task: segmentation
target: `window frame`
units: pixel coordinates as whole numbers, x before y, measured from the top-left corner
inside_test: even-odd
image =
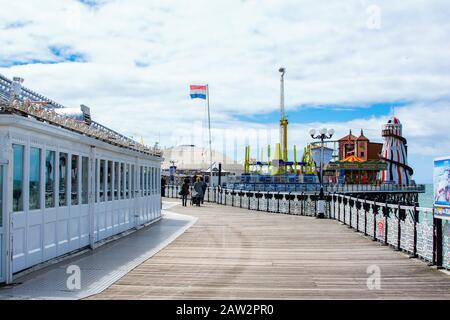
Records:
[[[44,159],[45,163],[44,172],[44,209],[51,209],[56,207],[56,178],[57,169],[56,171],[57,163],[57,159],[56,154],[57,156],[57,151],[53,149],[47,148],[45,150]],[[47,167],[48,154],[52,154],[53,152],[53,163],[52,170],[53,168],[52,176],[53,174],[52,196],[52,204],[49,206],[47,206],[47,178],[48,174]]]
[[[41,197],[42,187],[41,189],[42,177],[41,173],[42,165],[42,148],[38,146],[31,145],[29,146],[27,166],[28,164],[28,175],[27,179],[28,193],[28,210],[31,211],[41,210],[42,206],[41,201]],[[37,171],[37,193],[36,206],[31,206],[32,195],[32,191],[31,187],[32,185],[31,181],[32,177],[32,172],[31,168],[32,162],[32,150],[37,150],[37,158],[38,162]]]
[[[26,154],[25,149],[25,145],[18,143],[13,143],[12,146],[12,155],[13,159],[12,164],[12,179],[13,201],[13,205],[12,203],[14,213],[20,212],[24,212],[25,208],[24,207],[25,202],[24,199],[24,194],[25,188],[24,184],[25,176],[25,159]],[[16,168],[15,163],[16,165],[15,150],[14,146],[20,147],[22,152],[21,159],[21,170],[20,191],[20,195],[17,204],[17,208],[15,205],[16,198],[14,194],[16,190],[14,186],[14,177],[16,172],[15,170]]]
[[[90,160],[89,156],[81,155],[81,172],[80,176],[81,180],[81,189],[80,193],[81,195],[81,199],[80,204],[83,205],[89,204],[89,166]]]
[[[61,149],[58,153],[58,203],[58,207],[62,208],[64,207],[68,207],[69,203],[69,188],[70,182],[68,178],[69,178],[69,157],[70,153],[66,151],[61,151]],[[61,166],[61,155],[66,155],[66,160],[64,174],[65,172],[65,180],[64,178],[65,186],[65,192],[63,193],[61,191],[62,183],[61,185],[62,178],[61,171],[62,173]],[[61,194],[65,195],[65,203],[61,204]]]

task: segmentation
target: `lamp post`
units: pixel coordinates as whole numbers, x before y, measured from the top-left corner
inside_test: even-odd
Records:
[[[315,129],[311,129],[309,133],[313,139],[317,139],[321,141],[321,146],[320,169],[320,191],[317,212],[317,218],[324,218],[325,212],[324,196],[323,185],[323,179],[324,157],[324,139],[331,139],[334,134],[334,129],[329,129],[323,128],[317,133]]]

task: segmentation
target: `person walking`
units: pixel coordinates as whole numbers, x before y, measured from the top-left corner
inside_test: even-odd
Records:
[[[203,194],[202,193],[201,203],[204,204],[204,198],[206,193],[207,187],[206,181],[205,183],[203,176],[202,178],[201,176],[200,181],[201,181]]]
[[[193,203],[197,205],[198,206],[200,206],[201,201],[203,197],[203,186],[199,176],[197,179],[194,185],[194,190],[192,195],[193,201]]]
[[[161,197],[165,197],[165,192],[166,180],[164,176],[162,176],[161,179]]]
[[[189,194],[189,179],[187,178],[185,178],[181,188],[180,194],[182,198],[182,206],[187,206],[187,198]]]

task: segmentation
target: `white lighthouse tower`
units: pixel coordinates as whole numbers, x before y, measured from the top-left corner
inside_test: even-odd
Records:
[[[407,155],[407,140],[402,135],[402,125],[396,117],[392,117],[383,127],[382,134],[384,141],[383,147],[381,155],[381,159],[387,163],[388,165],[386,170],[380,172],[380,178],[381,182],[408,185],[411,183],[411,177],[413,174],[413,169],[408,166]]]

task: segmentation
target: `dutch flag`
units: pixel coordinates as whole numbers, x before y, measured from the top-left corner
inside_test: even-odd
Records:
[[[207,86],[205,85],[190,85],[190,95],[192,99],[196,99],[197,98],[206,100],[207,90]]]

